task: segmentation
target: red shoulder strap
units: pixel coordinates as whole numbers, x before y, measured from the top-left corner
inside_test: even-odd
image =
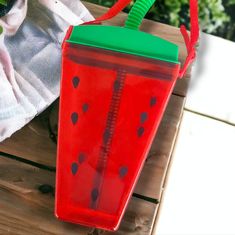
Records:
[[[188,54],[186,60],[184,64],[180,70],[179,74],[179,78],[182,78],[186,72],[188,68],[194,60],[196,56],[196,48],[195,48],[198,41],[199,35],[199,31],[198,12],[198,4],[197,0],[190,0],[190,17],[191,31],[192,32],[188,33],[185,26],[183,25],[181,25],[180,30],[184,38]]]
[[[179,72],[179,77],[182,78],[190,65],[194,60],[196,56],[196,50],[195,48],[198,41],[199,35],[198,11],[198,4],[197,0],[189,0],[190,2],[190,17],[191,31],[192,32],[188,33],[185,26],[181,24],[180,30],[184,38],[188,54],[185,62]],[[115,16],[127,6],[131,1],[132,0],[118,0],[115,5],[114,5],[104,14],[93,21],[85,23],[86,24],[98,24],[102,22],[100,21],[104,21],[112,18]]]
[[[109,20],[110,19],[114,17],[115,16],[125,8],[132,0],[118,0],[106,13],[101,16],[97,18],[93,21],[87,22],[84,24],[97,24],[101,23],[101,21]]]

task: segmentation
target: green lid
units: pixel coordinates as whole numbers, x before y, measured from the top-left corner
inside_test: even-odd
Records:
[[[130,12],[127,19],[124,27],[111,26],[95,25],[85,25],[75,26],[73,29],[68,42],[110,50],[119,52],[141,56],[155,59],[175,63],[179,63],[178,58],[178,46],[170,42],[163,39],[144,32],[139,31],[138,29],[142,21],[144,16],[152,5],[155,0],[137,0]]]

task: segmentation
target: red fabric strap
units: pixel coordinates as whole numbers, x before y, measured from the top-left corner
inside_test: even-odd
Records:
[[[188,54],[186,60],[184,64],[180,70],[179,74],[179,78],[182,78],[186,72],[191,63],[193,62],[196,56],[196,48],[195,48],[198,41],[199,35],[199,31],[198,12],[198,4],[197,0],[190,0],[190,15],[191,31],[192,32],[188,33],[185,26],[183,25],[181,25],[180,30],[184,39],[186,46]]]
[[[179,73],[179,78],[182,78],[186,72],[191,63],[193,62],[196,56],[196,48],[195,48],[199,37],[199,33],[198,12],[198,4],[197,0],[189,0],[190,4],[190,17],[191,31],[192,32],[188,33],[185,26],[181,24],[180,30],[184,39],[186,46],[188,54],[184,64],[180,70]],[[132,0],[118,0],[107,12],[93,21],[85,23],[86,24],[100,24],[102,20],[103,21],[113,18],[115,16],[127,6],[131,1]]]
[[[87,22],[84,24],[97,24],[101,23],[101,21],[109,20],[110,19],[114,17],[115,16],[125,8],[132,0],[118,0],[106,13],[101,16],[97,18],[93,21]]]

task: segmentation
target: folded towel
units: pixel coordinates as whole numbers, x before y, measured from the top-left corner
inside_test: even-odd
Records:
[[[4,32],[0,37],[0,142],[21,128],[52,103],[59,95],[60,72],[61,70],[61,43],[70,24],[75,24],[94,19],[81,2],[77,0],[65,0],[61,1],[47,0],[30,1],[24,0],[17,0],[15,4],[8,14],[0,19],[0,25],[4,27]]]

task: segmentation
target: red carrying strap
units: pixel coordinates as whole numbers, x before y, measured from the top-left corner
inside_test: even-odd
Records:
[[[179,78],[182,78],[186,72],[188,68],[194,60],[196,56],[196,48],[195,48],[198,41],[199,35],[198,11],[198,4],[197,0],[189,0],[190,4],[190,15],[191,31],[192,32],[188,33],[185,26],[181,24],[180,30],[183,36],[186,46],[188,55],[184,64],[180,70],[179,73]],[[107,12],[93,21],[85,23],[86,24],[98,24],[102,22],[100,21],[104,21],[112,18],[115,16],[127,6],[132,0],[118,0]]]
[[[106,13],[101,16],[97,18],[93,21],[87,22],[84,24],[98,24],[102,22],[103,21],[108,20],[114,17],[115,16],[125,8],[132,0],[118,0]]]
[[[195,48],[198,41],[199,35],[199,31],[198,12],[198,4],[197,0],[190,0],[190,19],[191,29],[190,33],[188,33],[185,26],[183,25],[181,25],[180,30],[183,36],[186,46],[188,55],[184,64],[180,70],[179,73],[179,78],[182,78],[186,72],[188,68],[194,60],[196,57],[196,48]]]

